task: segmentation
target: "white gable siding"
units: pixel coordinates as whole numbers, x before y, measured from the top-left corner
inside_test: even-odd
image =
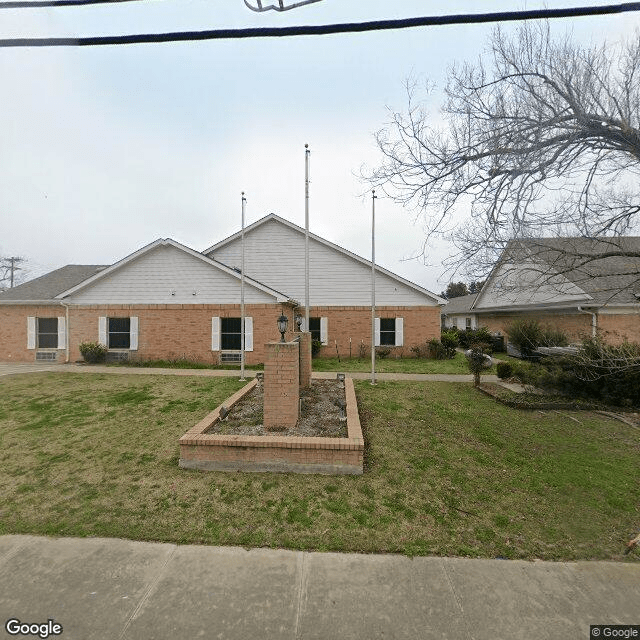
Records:
[[[304,268],[305,261],[304,246],[304,235],[275,220],[271,220],[245,233],[245,268],[248,275],[304,304],[305,297]],[[371,267],[311,238],[309,242],[310,256],[310,305],[315,306],[365,306],[371,304]],[[376,273],[376,304],[380,306],[421,305],[435,305],[432,298],[384,274]],[[239,238],[215,251],[211,257],[231,267],[239,267],[241,262],[241,244]]]
[[[68,298],[72,303],[100,304],[238,304],[240,300],[240,280],[211,265],[172,246],[159,246],[78,292]],[[250,303],[274,303],[274,297],[245,283],[245,302]]]
[[[494,275],[488,285],[484,287],[475,305],[475,309],[520,305],[529,305],[584,301],[589,299],[588,295],[580,288],[561,275],[546,279],[540,272],[540,267],[532,263],[523,263],[519,265],[502,265]]]

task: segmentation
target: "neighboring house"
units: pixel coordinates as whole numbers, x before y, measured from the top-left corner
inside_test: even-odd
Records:
[[[470,295],[461,296],[449,299],[446,304],[442,309],[442,324],[443,328],[449,329],[454,327],[460,330],[471,329],[478,329],[478,323],[477,315],[471,311],[471,306],[477,297],[477,294],[468,294]]]
[[[183,357],[212,363],[239,361],[241,345],[240,296],[240,232],[200,253],[170,239],[159,239],[112,265],[69,265],[0,294],[0,360],[19,361],[48,360],[62,362],[80,360],[79,344],[86,341],[105,343],[111,359],[129,358],[152,359]],[[304,315],[304,229],[271,214],[245,229],[245,348],[247,364],[263,362],[263,343],[279,339],[276,321],[283,311],[289,318],[289,331],[295,330],[294,315]],[[360,343],[370,346],[371,324],[370,292],[371,262],[310,233],[310,331],[324,346],[324,352],[357,355]],[[440,336],[440,297],[382,268],[376,267],[376,300],[375,343],[401,349]]]
[[[509,243],[480,293],[471,300],[458,300],[459,307],[448,307],[457,300],[453,300],[442,310],[447,316],[446,322],[460,322],[460,318],[471,318],[472,327],[486,326],[493,333],[503,333],[512,321],[522,318],[538,320],[541,324],[553,326],[565,332],[571,340],[597,335],[614,344],[625,340],[640,342],[640,237],[620,237],[595,239],[587,238],[549,238],[514,240]]]

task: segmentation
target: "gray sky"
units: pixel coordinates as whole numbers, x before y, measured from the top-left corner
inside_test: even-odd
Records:
[[[477,58],[486,44],[491,25],[468,25],[342,35],[81,48],[1,49],[0,59],[0,255],[26,256],[32,277],[66,264],[113,263],[159,237],[170,237],[200,251],[240,229],[240,191],[247,195],[247,225],[272,212],[304,226],[304,143],[311,148],[311,231],[369,259],[371,246],[371,200],[356,175],[361,165],[375,165],[379,157],[372,135],[388,121],[387,107],[401,109],[406,103],[404,80],[410,75],[442,86],[450,63]],[[75,36],[362,21],[441,14],[601,4],[600,0],[530,0],[517,5],[507,0],[327,0],[288,12],[252,13],[241,0],[148,0],[114,5],[73,8],[5,10],[0,14],[0,37]],[[423,232],[410,213],[380,197],[376,206],[376,262],[437,293],[445,287],[441,263],[449,248],[444,241],[429,249],[429,266],[409,258],[422,248]],[[582,42],[618,41],[640,25],[640,13],[554,21],[554,30],[571,32]],[[436,91],[430,98],[430,111],[437,120],[441,95]]]

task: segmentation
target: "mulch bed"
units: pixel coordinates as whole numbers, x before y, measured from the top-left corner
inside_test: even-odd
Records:
[[[227,417],[211,426],[205,433],[212,434],[252,435],[267,436],[272,435],[306,437],[326,437],[347,438],[346,418],[340,419],[344,413],[337,404],[346,402],[345,397],[344,384],[335,380],[313,380],[310,389],[301,389],[302,409],[296,428],[277,431],[265,431],[263,424],[263,404],[264,398],[262,385],[258,384],[254,390],[233,407]]]

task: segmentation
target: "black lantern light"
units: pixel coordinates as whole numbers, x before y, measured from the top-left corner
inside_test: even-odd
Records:
[[[281,334],[281,342],[284,343],[285,341],[285,333],[287,329],[288,323],[288,319],[283,312],[277,320],[278,330]]]

